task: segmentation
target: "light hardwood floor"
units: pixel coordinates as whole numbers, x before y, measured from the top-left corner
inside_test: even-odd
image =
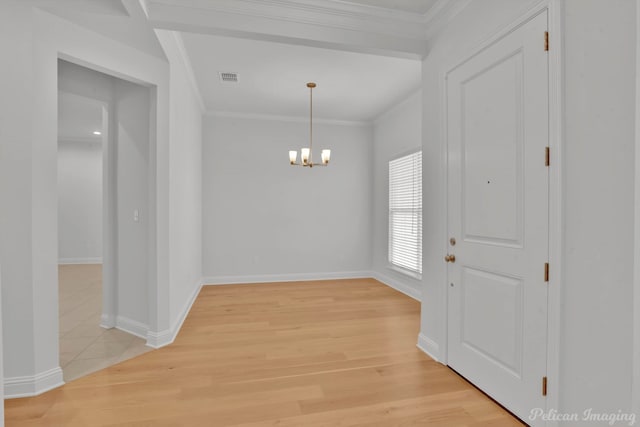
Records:
[[[419,327],[419,303],[371,279],[203,287],[175,343],[87,376],[38,397],[6,401],[6,426],[278,426],[282,427],[359,426],[365,427],[418,426],[514,426],[523,424],[450,370],[427,357],[415,345]]]

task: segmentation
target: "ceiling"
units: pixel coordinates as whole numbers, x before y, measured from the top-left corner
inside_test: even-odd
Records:
[[[446,22],[471,0],[26,0],[50,12],[154,56],[166,57],[153,31],[173,31],[182,46],[183,56],[193,73],[197,88],[206,112],[217,114],[263,115],[297,117],[308,117],[308,80],[319,84],[314,91],[314,118],[344,121],[369,122],[421,87],[421,60],[428,52],[429,42]],[[222,84],[218,72],[236,72],[240,77],[238,84]]]
[[[395,104],[418,89],[421,81],[421,62],[415,60],[272,42],[228,37],[183,33],[182,38],[207,110],[214,112],[302,117],[309,117],[309,91],[305,83],[312,81],[318,85],[314,92],[314,117],[341,121],[370,121]],[[219,72],[235,72],[239,77],[238,83],[225,83],[219,77]]]
[[[343,121],[370,122],[396,104],[419,89],[421,85],[421,60],[427,50],[428,26],[436,12],[441,13],[453,0],[148,0],[148,17],[155,27],[178,31],[183,41],[185,55],[190,62],[206,110],[210,113],[302,117],[308,117],[308,90],[305,83],[312,81],[319,85],[314,91],[314,118]],[[239,83],[223,83],[218,76],[220,72],[231,72],[239,74]]]

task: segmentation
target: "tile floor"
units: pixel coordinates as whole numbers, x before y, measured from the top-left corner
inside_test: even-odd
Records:
[[[145,345],[145,340],[116,329],[105,329],[100,326],[102,303],[102,265],[98,264],[59,265],[59,297],[60,361],[65,383],[152,350]]]

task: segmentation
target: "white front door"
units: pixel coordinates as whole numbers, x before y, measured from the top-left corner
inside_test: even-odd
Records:
[[[548,261],[548,168],[544,163],[548,138],[548,60],[544,45],[548,16],[544,11],[447,73],[448,207],[448,230],[450,239],[448,265],[448,365],[526,422],[532,408],[545,408],[542,385],[546,370],[547,312],[547,285],[545,281],[545,265]]]

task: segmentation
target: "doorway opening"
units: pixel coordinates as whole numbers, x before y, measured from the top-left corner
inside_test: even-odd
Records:
[[[147,88],[59,59],[58,66],[58,215],[59,331],[60,364],[66,382],[152,350],[146,344],[147,302],[147,218],[149,122],[149,92]]]

